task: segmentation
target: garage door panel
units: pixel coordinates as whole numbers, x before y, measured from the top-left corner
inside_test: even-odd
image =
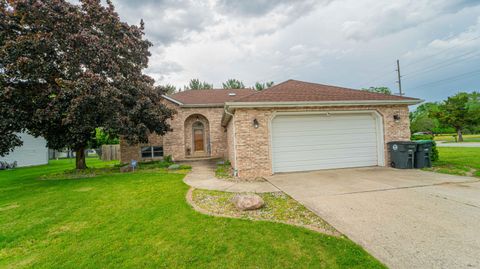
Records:
[[[338,150],[327,152],[329,151],[320,151],[320,152],[313,150],[306,150],[302,151],[298,150],[297,151],[293,150],[285,154],[279,154],[276,159],[276,163],[280,163],[283,161],[288,161],[295,162],[305,160],[317,160],[322,161],[320,160],[335,159],[344,159],[348,161],[351,150],[349,149],[338,149]],[[375,151],[377,149],[374,147],[370,147],[365,149],[355,151],[355,155],[350,158],[354,158],[366,156],[376,160],[376,158],[372,156],[372,151]]]
[[[342,120],[343,119],[350,120],[353,114],[333,114],[329,116],[330,115],[322,114],[303,114],[299,115],[282,115],[276,118],[276,122],[281,123],[286,122],[290,124],[292,120],[296,122],[300,121],[305,122],[318,122],[319,118],[314,118],[317,117],[323,117],[319,120],[326,121],[337,122]],[[356,115],[355,116],[356,120],[370,120],[375,118],[372,114],[358,114]]]
[[[378,141],[375,118],[370,114],[337,114],[333,115],[293,115],[277,116],[272,122],[272,148],[273,168],[274,172],[299,171],[351,167],[372,166],[378,164]]]
[[[368,133],[364,134],[334,134],[322,136],[300,135],[296,136],[280,137],[275,137],[273,140],[274,148],[287,146],[310,145],[322,145],[350,143],[350,144],[355,145],[357,141],[363,143],[368,142],[372,142],[376,143],[376,139],[371,137],[375,136],[375,133]],[[356,136],[356,140],[351,140],[352,136]]]
[[[291,163],[286,163],[281,165],[277,167],[276,172],[289,172],[306,171],[319,170],[318,165],[320,165],[323,167],[320,169],[331,169],[346,168],[342,165],[341,165],[338,159],[333,159],[331,160],[322,162],[321,164],[313,162]],[[369,166],[373,159],[350,159],[348,168],[357,167],[362,167]]]
[[[286,122],[282,123],[277,123],[274,131],[279,132],[295,132],[299,127],[303,130],[313,131],[320,130],[340,130],[363,129],[369,129],[375,126],[372,122],[372,119],[366,120],[357,120],[357,124],[352,127],[351,122],[344,119],[340,119],[343,120],[338,122],[330,121],[325,121],[321,120],[316,122],[307,122],[297,121],[290,123]],[[317,125],[321,122],[324,127]],[[291,119],[293,121],[297,119]]]
[[[345,149],[351,149],[352,146],[361,146],[365,148],[371,148],[371,150],[376,150],[377,146],[375,140],[370,142],[363,142],[343,143],[339,145],[325,142],[327,143],[313,145],[309,144],[300,145],[296,145],[281,147],[277,147],[272,149],[272,153],[282,152],[303,151],[315,151],[319,152],[322,150]]]
[[[286,130],[282,131],[274,130],[276,134],[276,138],[282,137],[295,136],[301,135],[303,136],[307,136],[330,135],[338,135],[340,129],[336,128],[326,129],[312,129],[310,130],[306,128],[305,129],[297,130]],[[375,133],[374,126],[371,127],[353,128],[344,129],[345,133],[358,133],[362,134],[367,133]],[[306,134],[305,131],[309,131]]]
[[[339,156],[334,157],[330,156],[330,157],[325,156],[325,157],[318,159],[308,159],[304,160],[300,159],[294,161],[288,160],[280,161],[278,162],[279,166],[279,167],[290,166],[307,166],[321,164],[339,164],[339,167],[342,167],[342,164],[338,161],[346,161],[358,163],[364,163],[368,162],[375,161],[376,158],[373,158],[369,155],[358,155],[360,156],[342,157],[337,157]]]

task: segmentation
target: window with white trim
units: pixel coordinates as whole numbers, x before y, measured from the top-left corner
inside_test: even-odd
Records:
[[[161,146],[148,146],[146,147],[142,147],[141,150],[141,157],[144,158],[152,158],[163,157],[163,147]]]

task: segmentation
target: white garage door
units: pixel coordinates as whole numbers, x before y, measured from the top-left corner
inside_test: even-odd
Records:
[[[375,116],[370,114],[336,114],[284,115],[276,116],[272,122],[272,148],[273,172],[285,172],[354,167],[379,165],[378,158],[377,128]]]

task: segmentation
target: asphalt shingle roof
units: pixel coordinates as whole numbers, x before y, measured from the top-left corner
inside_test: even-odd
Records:
[[[414,98],[370,92],[362,90],[358,90],[334,86],[291,80],[289,80],[264,90],[248,96],[234,100],[234,102],[300,102],[333,101],[357,101],[380,100],[419,100]]]
[[[222,104],[233,101],[239,98],[245,97],[256,92],[252,89],[210,89],[208,90],[189,90],[178,92],[168,96],[186,105]]]
[[[189,90],[176,93],[169,96],[185,105],[220,105],[226,102],[311,102],[334,101],[368,101],[419,100],[415,98],[377,93],[335,86],[291,80],[288,80],[259,92],[252,89],[224,89],[202,90]]]

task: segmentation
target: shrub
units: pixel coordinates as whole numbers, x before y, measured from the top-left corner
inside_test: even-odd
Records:
[[[438,161],[439,159],[439,152],[436,146],[436,142],[434,140],[433,143],[431,154],[431,160],[434,161]]]
[[[171,155],[166,155],[168,156],[164,156],[163,161],[167,163],[173,163],[173,160]]]
[[[420,134],[416,135],[412,135],[411,138],[412,141],[421,140],[433,140],[433,135],[425,134]]]
[[[438,150],[436,146],[436,142],[433,139],[433,135],[423,134],[421,135],[412,135],[411,137],[411,141],[422,140],[432,140],[433,144],[431,152],[431,160],[433,161],[437,161],[439,158],[439,154]]]

